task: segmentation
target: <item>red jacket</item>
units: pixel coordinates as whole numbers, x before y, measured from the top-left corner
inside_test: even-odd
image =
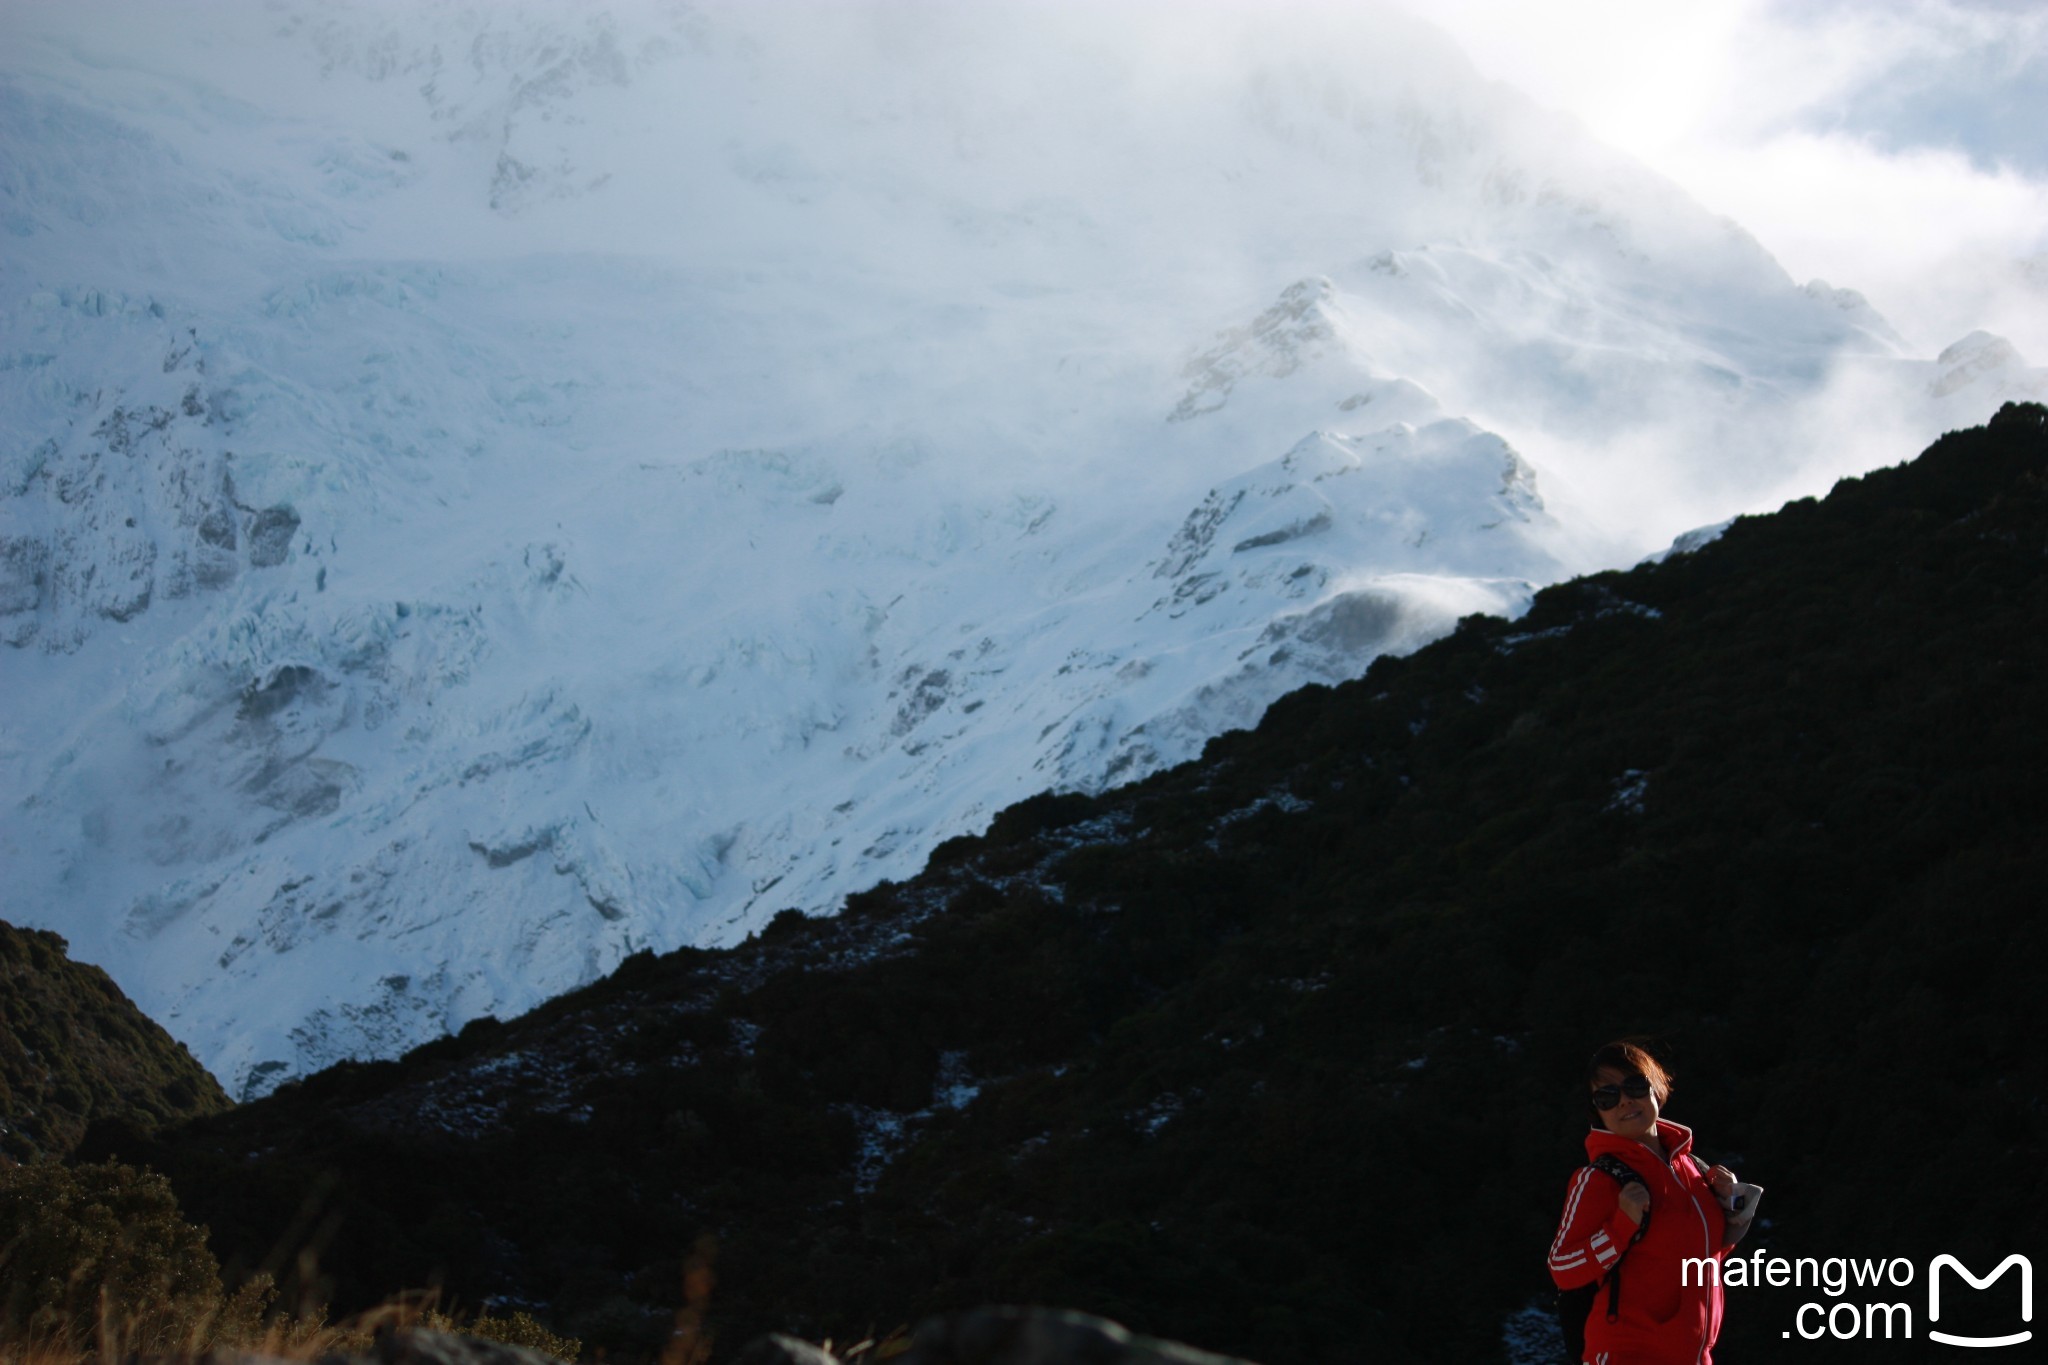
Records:
[[[1681,1264],[1686,1258],[1707,1257],[1718,1263],[1727,1254],[1725,1217],[1690,1150],[1693,1134],[1684,1127],[1659,1118],[1656,1131],[1671,1161],[1660,1163],[1647,1146],[1596,1127],[1585,1139],[1589,1160],[1606,1153],[1619,1158],[1639,1175],[1651,1195],[1647,1229],[1631,1249],[1636,1226],[1619,1207],[1620,1182],[1589,1165],[1576,1173],[1569,1183],[1561,1222],[1549,1254],[1548,1266],[1558,1287],[1568,1289],[1600,1279],[1623,1257],[1618,1320],[1607,1321],[1607,1291],[1603,1286],[1586,1323],[1586,1361],[1599,1365],[1710,1365],[1724,1307],[1717,1265],[1709,1283]]]

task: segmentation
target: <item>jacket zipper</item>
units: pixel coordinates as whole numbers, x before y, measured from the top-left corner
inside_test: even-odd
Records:
[[[1679,1179],[1674,1160],[1667,1164],[1676,1182],[1686,1191],[1702,1227],[1703,1239],[1703,1252],[1708,1258],[1713,1256],[1712,1235],[1710,1226],[1699,1203],[1697,1195]],[[1695,1365],[1705,1358],[1706,1340],[1703,1330],[1699,1347],[1695,1357]],[[1711,1291],[1708,1297],[1709,1318],[1711,1315]]]

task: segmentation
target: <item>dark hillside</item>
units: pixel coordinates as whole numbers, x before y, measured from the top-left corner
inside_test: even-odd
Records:
[[[719,1239],[713,1319],[729,1344],[769,1325],[846,1339],[952,1304],[1041,1300],[1101,1312],[1143,1330],[1271,1362],[1500,1359],[1501,1319],[1545,1287],[1542,1258],[1583,1124],[1576,1071],[1593,1045],[1629,1031],[1661,1037],[1679,1082],[1669,1116],[1698,1127],[1703,1149],[1771,1188],[1764,1243],[1783,1255],[2042,1257],[2044,891],[2048,866],[2048,409],[2008,406],[1987,427],[1946,437],[1919,459],[1735,526],[1700,552],[1547,590],[1522,620],[1470,619],[1450,638],[1342,688],[1298,692],[1191,764],[1101,797],[1038,796],[939,850],[918,880],[856,896],[833,921],[786,916],[741,949],[632,959],[613,977],[512,1023],[478,1025],[393,1063],[343,1067],[125,1154],[158,1163],[230,1260],[312,1237],[344,1304],[428,1280],[541,1305],[559,1328],[622,1351],[657,1348],[699,1236]],[[1775,1359],[1805,1290],[1735,1292],[1723,1359]],[[1917,1347],[1815,1342],[1801,1351],[1885,1360]]]
[[[111,1120],[145,1128],[226,1109],[230,1103],[216,1082],[179,1043],[137,1009],[101,969],[69,960],[65,939],[48,931],[24,930],[0,921],[0,1163],[68,1154],[94,1120]]]

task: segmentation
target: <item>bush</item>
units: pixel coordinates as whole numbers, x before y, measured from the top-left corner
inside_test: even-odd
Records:
[[[197,1348],[208,1340],[225,1307],[218,1267],[207,1247],[205,1230],[184,1221],[169,1183],[161,1176],[113,1162],[75,1167],[43,1162],[0,1170],[0,1227],[11,1231],[0,1250],[0,1339],[64,1349],[152,1353]],[[254,1319],[262,1306],[239,1295],[234,1304],[238,1315]]]
[[[569,1362],[576,1362],[583,1345],[579,1339],[557,1334],[523,1310],[515,1310],[507,1317],[497,1317],[485,1311],[466,1323],[457,1316],[430,1308],[416,1315],[416,1308],[400,1305],[394,1315],[388,1310],[374,1310],[355,1322],[382,1320],[392,1326],[423,1329],[465,1336],[533,1350]],[[366,1340],[363,1350],[370,1349]]]
[[[462,1331],[468,1335],[535,1350],[568,1362],[577,1361],[583,1347],[580,1340],[555,1333],[520,1309],[503,1318],[488,1314],[480,1314]]]

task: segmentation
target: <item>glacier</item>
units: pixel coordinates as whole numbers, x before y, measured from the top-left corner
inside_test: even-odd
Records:
[[[345,1057],[381,1056],[576,987],[641,949],[734,942],[787,906],[818,915],[1039,789],[1097,789],[1177,762],[1303,683],[1340,681],[1571,572],[1634,560],[1686,531],[1817,487],[2048,385],[2007,343],[1983,333],[1921,358],[1854,291],[1790,280],[1758,242],[1559,116],[1478,78],[1442,36],[1392,6],[1279,24],[1234,7],[1077,6],[225,3],[192,10],[99,0],[6,13],[0,82],[0,830],[6,919],[60,930],[244,1097]]]

